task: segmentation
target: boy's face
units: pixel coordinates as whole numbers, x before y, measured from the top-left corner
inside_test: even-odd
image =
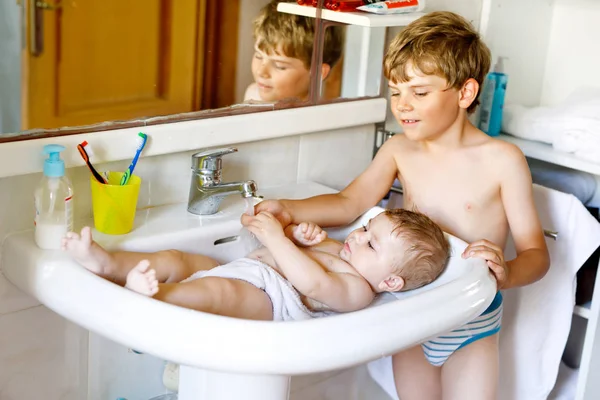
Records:
[[[308,97],[310,82],[310,71],[300,59],[283,56],[283,52],[279,51],[278,54],[268,54],[260,50],[255,43],[255,53],[252,62],[252,73],[258,88],[259,95],[263,101],[274,102],[286,99],[293,99],[306,100]]]
[[[425,75],[410,64],[406,66],[409,78],[408,82],[398,83],[389,82],[389,86],[391,99],[390,103],[392,112],[408,138],[417,141],[432,140],[437,138],[446,131],[458,120],[461,109],[459,105],[459,95],[458,90],[448,87],[447,79],[434,75]]]
[[[402,279],[393,272],[393,265],[398,264],[398,258],[403,256],[404,243],[396,234],[391,234],[395,226],[386,215],[383,213],[370,220],[367,225],[351,232],[345,241],[344,246],[340,253],[340,258],[352,265],[359,274],[364,277],[377,292],[388,291],[397,291],[401,289],[404,283]]]

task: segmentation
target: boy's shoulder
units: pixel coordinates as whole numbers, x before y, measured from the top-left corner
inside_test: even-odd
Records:
[[[409,151],[418,147],[417,143],[409,139],[402,133],[397,133],[383,143],[382,149],[386,148],[386,151],[390,151],[395,153],[398,152]]]
[[[482,149],[485,155],[492,157],[497,162],[501,164],[513,165],[516,162],[520,162],[525,160],[525,156],[520,148],[514,144],[500,139],[488,136],[484,134],[486,138],[482,145]]]
[[[472,149],[476,155],[473,159],[477,166],[472,166],[483,171],[491,177],[495,176],[499,182],[503,182],[512,179],[516,176],[523,176],[530,173],[527,161],[521,149],[517,146],[506,141],[483,134],[483,139],[481,144]]]
[[[256,101],[260,101],[261,99],[258,90],[258,85],[254,82],[247,87],[247,88],[244,95],[244,102],[253,100]]]

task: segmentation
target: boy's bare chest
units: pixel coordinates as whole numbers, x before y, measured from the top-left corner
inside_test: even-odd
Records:
[[[464,163],[457,165],[448,164],[442,165],[422,165],[418,168],[403,168],[401,178],[404,190],[404,207],[408,209],[415,209],[428,215],[446,231],[454,234],[467,240],[471,237],[478,237],[484,235],[478,231],[487,221],[492,222],[503,218],[499,184],[494,177],[481,168],[477,169]]]

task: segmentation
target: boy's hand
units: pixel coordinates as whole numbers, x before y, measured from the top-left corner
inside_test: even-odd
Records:
[[[504,259],[503,250],[496,245],[486,240],[479,240],[468,245],[462,254],[463,259],[472,257],[479,258],[486,260],[488,266],[497,280],[498,289],[502,289],[507,283],[510,271]]]
[[[291,214],[281,201],[277,200],[265,200],[255,205],[254,210],[256,215],[262,212],[267,212],[273,215],[280,223],[283,228],[287,227],[292,221]]]
[[[241,220],[242,225],[246,227],[249,231],[255,235],[265,247],[269,247],[274,241],[285,237],[283,228],[277,219],[269,212],[264,211],[253,217],[245,214],[242,215]]]
[[[312,246],[320,243],[327,238],[327,233],[319,226],[311,222],[304,222],[294,227],[293,232],[293,236],[296,241],[302,245],[307,246]]]

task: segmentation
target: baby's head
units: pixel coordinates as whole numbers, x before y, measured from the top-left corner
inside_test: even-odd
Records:
[[[306,100],[309,94],[311,77],[310,71],[315,35],[315,19],[296,15],[278,12],[276,7],[280,0],[273,0],[262,9],[260,14],[254,21],[255,53],[252,62],[252,71],[255,82],[258,87],[258,92],[262,100],[273,102],[286,99],[293,99]],[[320,78],[325,79],[333,67],[341,57],[343,46],[343,28],[339,26],[327,27],[324,33],[323,62]]]
[[[340,257],[354,267],[369,283],[375,292],[391,292],[415,289],[432,282],[441,274],[450,256],[450,247],[440,227],[424,214],[401,209],[389,209],[370,220],[368,224],[350,233],[345,242],[344,247],[340,253]]]
[[[466,19],[452,12],[432,12],[414,21],[399,33],[391,43],[384,59],[384,73],[390,84],[392,111],[405,130],[427,130],[413,139],[422,139],[423,134],[427,133],[429,137],[437,132],[443,132],[456,118],[457,113],[462,109],[471,114],[479,103],[478,97],[485,77],[490,68],[491,56],[490,51],[474,28]]]

